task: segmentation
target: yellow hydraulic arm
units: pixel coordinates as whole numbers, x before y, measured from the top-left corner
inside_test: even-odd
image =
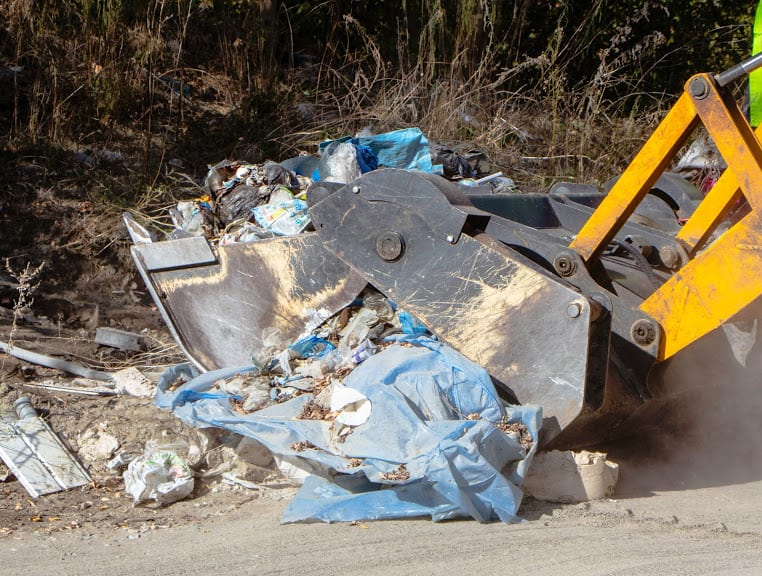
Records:
[[[684,249],[680,269],[641,304],[640,309],[654,318],[663,330],[658,360],[666,359],[725,322],[762,294],[762,146],[727,88],[730,83],[762,65],[762,53],[719,75],[697,74],[687,81],[683,94],[654,132],[570,245],[587,262],[597,259],[646,195],[700,122],[715,143],[728,167],[677,235],[677,239]],[[751,211],[708,246],[707,241],[719,224],[742,197],[748,202]]]

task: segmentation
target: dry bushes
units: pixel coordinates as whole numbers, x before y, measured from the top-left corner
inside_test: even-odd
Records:
[[[0,35],[0,65],[22,66],[24,71],[3,84],[12,96],[0,102],[0,123],[7,127],[9,145],[45,139],[69,147],[104,145],[131,147],[143,181],[129,184],[141,208],[166,197],[155,190],[173,185],[167,163],[179,157],[200,178],[206,165],[227,156],[255,161],[313,151],[320,140],[369,128],[378,132],[416,124],[434,140],[481,148],[525,189],[540,190],[558,178],[600,182],[618,172],[672,101],[674,89],[665,97],[652,89],[671,73],[663,71],[671,56],[688,52],[695,62],[704,52],[742,54],[745,20],[719,27],[722,19],[735,18],[740,9],[717,8],[718,31],[706,31],[712,46],[679,44],[691,36],[683,24],[693,5],[667,0],[580,3],[477,0],[382,0],[359,7],[351,1],[277,3],[261,0],[137,0],[75,0],[71,2],[12,0],[0,3],[0,15],[9,25]],[[702,13],[702,26],[713,17]]]

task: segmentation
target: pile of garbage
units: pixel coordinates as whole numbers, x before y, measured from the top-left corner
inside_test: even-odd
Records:
[[[305,155],[279,162],[267,161],[262,164],[254,164],[243,161],[224,160],[209,168],[204,184],[205,194],[192,200],[181,201],[169,211],[175,228],[169,237],[202,236],[219,241],[220,245],[297,234],[311,229],[306,193],[315,182],[346,184],[373,170],[388,167],[436,173],[470,188],[478,187],[481,193],[514,191],[514,182],[499,172],[480,178],[476,178],[486,166],[485,155],[477,151],[462,155],[441,144],[430,143],[418,128],[409,128],[378,135],[361,136],[324,142],[320,146],[319,157]]]
[[[524,480],[537,447],[542,419],[541,407],[512,405],[500,398],[487,371],[431,335],[427,328],[370,285],[339,312],[327,311],[316,328],[313,321],[292,343],[275,329],[260,337],[249,364],[201,373],[189,363],[170,368],[158,382],[156,403],[195,428],[220,430],[244,439],[269,456],[283,475],[302,485],[284,514],[283,521],[352,521],[427,516],[435,520],[468,517],[481,521],[517,521]],[[464,193],[486,194],[513,191],[514,183],[499,172],[483,176],[482,154],[461,155],[442,145],[430,145],[420,130],[412,128],[384,134],[341,139],[322,143],[319,157],[306,156],[258,165],[227,160],[209,168],[204,197],[181,203],[171,212],[176,227],[169,237],[202,236],[221,245],[294,235],[312,230],[308,205],[366,173],[386,167],[440,174],[463,185]],[[147,455],[125,471],[127,489],[135,499],[150,498],[161,502],[188,493],[187,472],[170,454]],[[159,470],[158,481],[142,481],[145,474]]]
[[[283,475],[304,484],[285,512],[283,521],[346,521],[428,516],[436,520],[468,516],[480,520],[516,521],[522,494],[520,488],[535,450],[542,419],[539,407],[511,405],[500,399],[487,372],[433,337],[420,323],[370,287],[355,302],[283,350],[264,349],[253,365],[198,374],[188,363],[168,370],[159,381],[156,405],[171,410],[187,423],[200,428],[215,427],[246,437],[270,451]]]

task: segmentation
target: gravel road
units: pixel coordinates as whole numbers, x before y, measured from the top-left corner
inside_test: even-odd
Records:
[[[528,500],[521,511],[526,521],[518,525],[480,524],[469,520],[438,523],[422,520],[334,524],[280,525],[279,516],[286,504],[285,499],[259,498],[223,515],[208,518],[201,524],[187,524],[170,528],[110,528],[97,532],[87,529],[53,534],[23,533],[0,540],[0,564],[5,575],[54,574],[58,576],[88,574],[161,575],[260,574],[362,574],[366,575],[459,573],[464,574],[500,574],[513,573],[583,575],[669,575],[690,574],[757,575],[762,573],[762,480],[745,478],[738,474],[702,477],[689,465],[631,465],[625,461],[617,499],[572,505],[554,505]]]

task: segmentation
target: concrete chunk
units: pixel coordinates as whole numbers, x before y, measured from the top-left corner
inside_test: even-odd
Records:
[[[608,461],[605,453],[583,451],[577,453],[570,451],[552,451],[535,455],[532,465],[523,485],[525,494],[539,500],[566,503],[581,502],[606,498],[613,495],[618,478],[618,464]]]

